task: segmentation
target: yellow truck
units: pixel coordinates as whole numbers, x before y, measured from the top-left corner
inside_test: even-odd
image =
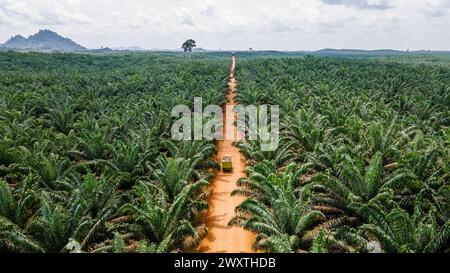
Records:
[[[232,170],[232,157],[229,155],[225,155],[222,160],[222,171],[225,172],[231,172]]]

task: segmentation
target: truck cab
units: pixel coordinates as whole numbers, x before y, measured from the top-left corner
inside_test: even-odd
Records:
[[[232,170],[232,157],[229,155],[225,155],[222,159],[222,171],[225,172],[231,172]]]

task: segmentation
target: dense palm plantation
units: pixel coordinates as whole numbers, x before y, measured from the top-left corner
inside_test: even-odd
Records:
[[[208,232],[201,215],[207,209],[208,185],[218,165],[214,160],[216,148],[213,142],[203,141],[181,142],[171,140],[170,129],[173,122],[170,109],[179,104],[192,106],[195,97],[202,97],[204,105],[224,103],[230,56],[219,53],[215,55],[141,54],[91,55],[15,53],[0,53],[0,252],[191,252]],[[237,67],[238,101],[244,105],[276,104],[281,108],[281,142],[276,151],[261,151],[259,141],[245,141],[236,143],[246,158],[248,176],[237,181],[239,188],[231,194],[248,197],[236,209],[236,215],[229,224],[257,233],[253,248],[266,252],[450,252],[450,67],[445,64],[424,64],[390,60],[361,60],[303,57],[303,58],[241,59]]]
[[[1,53],[0,61],[0,252],[163,252],[186,251],[194,247],[207,231],[200,218],[200,213],[206,208],[207,186],[212,174],[211,169],[217,165],[213,160],[215,145],[207,141],[185,142],[171,142],[170,131],[172,121],[170,109],[177,104],[192,105],[194,96],[202,96],[204,104],[219,104],[223,102],[229,62],[210,60],[206,61],[161,55],[138,55],[102,56],[59,54],[30,54]]]
[[[246,141],[237,143],[247,159],[249,177],[238,182],[240,189],[234,193],[250,197],[236,209],[237,215],[230,223],[258,233],[254,247],[264,252],[450,252],[450,149],[450,67],[446,65],[404,64],[371,60],[355,60],[307,57],[303,58],[241,61],[237,71],[239,101],[243,104],[279,104],[281,111],[281,143],[277,151],[260,153],[258,141]]]

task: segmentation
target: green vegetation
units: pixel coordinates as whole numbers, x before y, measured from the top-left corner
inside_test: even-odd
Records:
[[[237,209],[237,215],[230,223],[258,233],[254,248],[270,252],[379,252],[450,252],[450,158],[450,67],[445,65],[405,64],[367,60],[320,58],[308,56],[300,59],[261,59],[241,61],[237,69],[238,99],[242,104],[279,104],[281,111],[281,145],[275,152],[260,152],[258,140],[237,143],[247,159],[248,177],[237,182],[240,188],[232,194],[249,197]]]
[[[210,142],[172,142],[170,137],[171,117],[170,109],[177,104],[192,105],[194,96],[201,96],[205,104],[219,104],[224,102],[229,62],[193,60],[161,54],[139,54],[102,56],[65,54],[1,53],[0,61],[0,252],[63,252],[72,251],[95,252],[161,252],[186,251],[193,247],[207,231],[199,216],[207,206],[205,199],[207,195],[206,186],[212,175],[211,169],[219,166],[212,160],[216,147]]]
[[[212,159],[216,151],[214,143],[205,141],[175,142],[170,139],[171,108],[179,104],[192,105],[196,96],[203,97],[203,105],[224,103],[229,70],[229,52],[184,55],[179,53],[139,53],[95,55],[16,53],[0,52],[0,252],[163,252],[192,251],[207,232],[200,215],[207,208],[208,184],[213,174],[212,169],[221,167]],[[450,248],[450,153],[450,68],[446,59],[394,57],[361,59],[303,57],[299,54],[291,57],[245,53],[238,62],[236,74],[238,83],[238,101],[243,104],[276,104],[281,108],[281,140],[279,149],[272,152],[260,152],[258,141],[236,143],[247,159],[247,177],[238,180],[239,189],[232,194],[249,197],[236,209],[237,214],[230,223],[258,233],[254,248],[269,252],[449,252]]]

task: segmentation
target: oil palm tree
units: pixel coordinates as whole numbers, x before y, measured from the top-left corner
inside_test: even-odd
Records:
[[[156,245],[156,252],[168,252],[173,251],[179,248],[188,248],[193,246],[206,234],[206,227],[202,225],[195,226],[188,220],[193,210],[198,211],[205,209],[207,205],[205,201],[201,199],[196,199],[194,194],[209,183],[202,180],[186,186],[174,198],[173,203],[169,203],[166,192],[150,184],[142,182],[134,188],[133,192],[138,196],[137,202],[126,204],[120,210],[123,214],[130,215],[133,221],[132,228],[134,235],[141,239],[146,239],[147,241]]]
[[[30,189],[30,184],[25,181],[19,187],[20,198],[17,200],[10,186],[4,181],[0,179],[0,251],[27,252],[43,252],[44,250],[31,236],[22,229],[29,217],[28,212],[33,204],[35,198],[33,193]]]
[[[357,165],[357,162],[348,162],[347,165],[344,165],[339,178],[325,173],[319,173],[314,176],[312,184],[308,186],[312,191],[316,193],[313,198],[315,203],[320,210],[333,212],[340,212],[349,216],[358,216],[358,211],[360,207],[367,204],[371,204],[384,209],[388,209],[394,206],[394,195],[393,191],[386,190],[382,187],[386,180],[383,177],[383,169],[381,152],[377,152],[371,160],[370,165],[365,168]]]
[[[66,207],[52,201],[52,197],[48,194],[42,194],[40,200],[41,202],[40,207],[37,212],[28,222],[25,230],[35,238],[46,252],[55,253],[63,252],[66,245],[73,239],[77,241],[81,241],[87,233],[89,229],[93,224],[91,219],[83,214],[83,206],[80,201],[80,196],[79,192],[74,192]]]
[[[433,210],[425,214],[420,209],[418,205],[412,216],[402,209],[396,208],[387,213],[383,213],[369,206],[363,206],[360,210],[363,215],[368,218],[368,223],[363,225],[358,228],[358,234],[367,240],[374,239],[379,243],[384,251],[393,253],[404,252],[417,252],[415,253],[437,252],[447,250],[450,246],[447,241],[450,239],[450,226],[449,221],[440,227],[436,222]]]
[[[293,252],[303,247],[307,246],[309,242],[303,237],[309,230],[313,230],[322,223],[327,221],[326,216],[319,211],[313,209],[311,204],[306,200],[307,193],[301,190],[296,192],[295,187],[298,182],[300,175],[304,174],[307,170],[308,166],[304,166],[299,168],[294,164],[289,164],[283,173],[276,173],[275,166],[267,161],[265,161],[251,168],[249,178],[239,180],[238,184],[240,188],[231,194],[249,197],[236,208],[237,215],[230,221],[230,225],[238,226],[258,234],[254,245],[255,249],[271,252]]]
[[[200,176],[195,169],[196,166],[201,159],[200,157],[195,157],[190,159],[178,158],[172,158],[164,156],[160,156],[157,160],[155,164],[151,167],[152,173],[151,178],[154,182],[157,185],[167,193],[168,200],[171,201],[187,186],[194,181],[194,177],[200,177]]]

